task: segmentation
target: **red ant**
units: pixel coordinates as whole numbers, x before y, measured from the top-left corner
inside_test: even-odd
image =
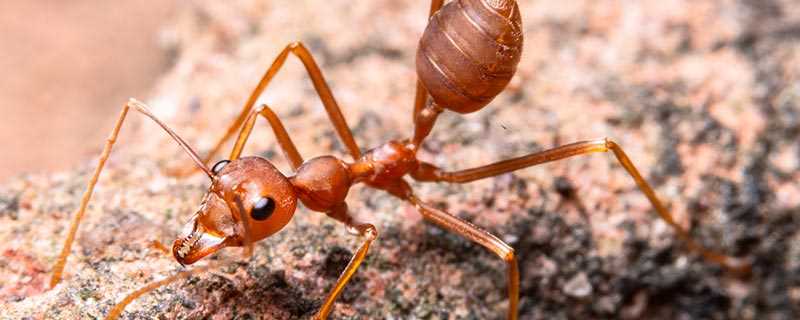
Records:
[[[181,147],[211,180],[211,185],[200,206],[172,247],[173,256],[182,265],[191,264],[225,247],[245,247],[247,255],[252,252],[252,244],[281,230],[292,219],[298,199],[311,210],[325,213],[364,239],[317,313],[315,319],[326,319],[331,312],[336,299],[364,259],[378,232],[372,224],[355,221],[349,213],[345,198],[352,185],[359,183],[382,190],[414,205],[426,220],[484,246],[506,262],[509,305],[507,319],[517,319],[519,299],[519,271],[514,250],[497,237],[418,198],[404,178],[407,174],[416,181],[465,183],[579,155],[610,151],[630,175],[661,217],[670,225],[691,250],[731,271],[746,272],[751,267],[747,262],[708,250],[690,238],[686,230],[678,225],[619,145],[607,138],[578,142],[483,166],[459,171],[446,171],[416,158],[417,152],[434,125],[438,115],[446,109],[460,113],[474,112],[486,106],[509,82],[520,59],[522,45],[521,16],[514,0],[454,0],[443,6],[443,0],[432,0],[429,24],[421,39],[416,60],[419,79],[414,108],[414,133],[410,139],[390,141],[362,154],[320,70],[309,51],[300,43],[291,43],[279,54],[251,95],[240,115],[203,161],[175,132],[152,114],[144,104],[132,99],[125,105],[107,142],[72,223],[62,251],[54,268],[51,287],[59,282],[77,230],[96,183],[129,110],[139,111],[160,125]],[[290,53],[302,61],[336,131],[354,160],[348,163],[331,155],[306,160],[300,155],[280,120],[268,105],[253,108],[256,101],[282,66]],[[239,157],[258,116],[264,117],[270,124],[279,144],[295,172],[292,176],[285,176],[263,157]],[[146,292],[209,267],[183,272],[151,284],[129,295],[110,312],[107,318],[116,318],[127,304]],[[218,162],[210,168],[206,164],[237,130],[239,134],[229,158]]]

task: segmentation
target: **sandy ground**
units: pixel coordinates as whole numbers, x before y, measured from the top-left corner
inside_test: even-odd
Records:
[[[578,140],[610,136],[621,144],[684,226],[691,226],[692,236],[713,249],[754,260],[753,273],[748,277],[733,276],[685,249],[610,155],[595,155],[524,170],[464,185],[414,184],[421,197],[500,236],[517,250],[522,277],[520,319],[794,319],[800,316],[800,124],[800,13],[792,1],[548,1],[520,0],[526,39],[522,62],[511,86],[486,109],[471,115],[444,114],[420,156],[445,168],[467,168]],[[425,1],[244,1],[191,3],[166,31],[178,51],[175,63],[146,102],[202,153],[212,145],[233,118],[268,64],[289,41],[303,40],[317,58],[362,149],[410,134],[414,47],[425,25]],[[201,174],[178,180],[165,172],[189,161],[152,123],[132,124],[104,173],[70,259],[66,280],[50,291],[45,285],[68,221],[93,167],[89,160],[75,170],[13,178],[0,189],[0,298],[4,318],[54,319],[100,318],[127,293],[182,268],[149,246],[151,239],[171,242],[199,202],[208,182]],[[380,234],[367,260],[336,305],[333,319],[502,319],[507,306],[502,262],[483,249],[423,222],[413,208],[375,190],[355,187],[347,198],[353,212],[378,226]],[[140,299],[126,309],[125,319],[305,319],[312,316],[359,241],[326,217],[301,207],[287,229],[259,243],[253,258],[170,285]],[[291,59],[262,98],[276,109],[305,158],[329,153],[347,159],[300,64]],[[263,124],[259,124],[245,152],[266,157],[289,175],[290,170]],[[564,200],[558,189],[565,184],[576,190],[582,207]],[[240,251],[231,248],[226,255],[236,260]]]
[[[64,1],[3,1],[0,5],[0,68],[4,75],[0,80],[0,142],[5,154],[0,160],[0,181],[24,172],[62,170],[73,167],[96,152],[97,144],[106,134],[106,125],[129,96],[145,96],[170,63],[169,52],[159,42],[159,31],[169,21],[175,6],[172,1],[157,1],[151,0],[120,3],[92,0]]]

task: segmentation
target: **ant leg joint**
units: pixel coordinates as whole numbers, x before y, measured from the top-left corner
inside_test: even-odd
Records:
[[[603,138],[603,139],[605,142],[606,149],[607,148],[611,150],[618,148],[619,148],[619,145],[612,139],[608,137]]]
[[[371,224],[365,224],[361,233],[370,241],[371,241],[375,240],[378,236],[378,232],[376,228]]]
[[[291,49],[296,49],[302,47],[303,47],[303,45],[301,41],[292,41],[287,47]]]
[[[368,242],[374,241],[378,237],[378,233],[377,228],[373,225],[369,223],[359,224],[357,223],[347,222],[346,225],[349,231],[355,234],[365,237]]]
[[[440,168],[432,164],[425,162],[420,162],[417,168],[413,171],[410,174],[412,178],[418,181],[424,182],[433,181],[449,181],[447,173],[442,171]]]
[[[511,249],[502,257],[504,261],[508,262],[512,262],[516,260],[516,256],[515,251],[513,248],[509,248]]]

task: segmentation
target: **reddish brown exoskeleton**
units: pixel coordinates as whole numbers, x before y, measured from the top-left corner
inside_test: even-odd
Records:
[[[315,319],[325,319],[331,312],[336,298],[364,259],[378,232],[372,224],[355,221],[348,212],[345,197],[352,186],[359,183],[385,191],[415,206],[426,220],[484,246],[507,263],[509,310],[506,318],[516,320],[519,296],[519,277],[516,257],[512,248],[498,238],[469,223],[430,205],[416,196],[404,177],[409,176],[417,181],[464,183],[574,156],[611,151],[652,204],[659,216],[667,222],[690,249],[731,271],[746,272],[750,267],[747,262],[708,250],[690,238],[686,230],[679,226],[620,147],[609,138],[578,142],[480,167],[458,171],[446,171],[417,159],[417,151],[432,129],[439,114],[445,110],[468,114],[485,107],[510,81],[520,60],[523,39],[519,8],[514,0],[454,0],[443,6],[443,0],[432,0],[429,24],[420,41],[416,62],[419,79],[413,114],[415,127],[412,138],[387,142],[362,154],[335,100],[311,54],[301,43],[292,43],[284,49],[266,72],[235,121],[203,160],[174,132],[151,113],[142,103],[132,100],[125,105],[101,156],[100,161],[74,217],[63,249],[54,270],[51,286],[59,282],[77,229],[98,178],[128,111],[134,108],[157,123],[173,137],[212,181],[198,211],[186,225],[181,235],[172,245],[172,253],[179,264],[191,264],[225,247],[244,247],[252,253],[251,244],[280,231],[292,219],[298,199],[309,209],[327,214],[364,239],[316,315]],[[276,114],[266,105],[255,107],[255,103],[290,54],[295,55],[304,65],[337,132],[353,159],[349,162],[332,156],[322,156],[307,160],[300,155]],[[286,177],[267,160],[259,157],[239,157],[259,115],[267,120],[295,172]],[[128,303],[148,291],[205,268],[185,272],[151,284],[129,295],[110,312],[108,318],[116,318]],[[209,169],[206,165],[237,130],[240,134],[228,159],[220,161]]]

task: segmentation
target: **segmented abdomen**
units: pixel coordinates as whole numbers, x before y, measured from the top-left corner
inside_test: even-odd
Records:
[[[450,110],[461,113],[467,113],[479,110],[487,104],[504,89],[515,72],[520,59],[523,40],[520,13],[515,0],[454,0],[444,6],[432,16],[420,42],[416,59],[417,73],[422,83],[437,104]]]

